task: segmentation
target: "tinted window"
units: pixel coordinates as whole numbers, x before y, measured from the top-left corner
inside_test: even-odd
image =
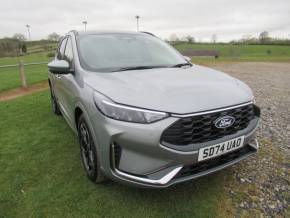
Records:
[[[64,55],[65,48],[66,44],[67,38],[64,38],[61,42],[59,46],[57,57],[57,59],[63,59]]]
[[[72,45],[71,38],[68,38],[66,45],[64,56],[66,60],[68,60],[70,63],[73,59],[73,54]]]
[[[86,35],[79,38],[78,42],[81,64],[85,69],[93,71],[106,72],[114,71],[120,68],[124,67],[147,66],[170,66],[181,63],[185,63],[184,58],[174,49],[169,45],[156,37],[138,34],[97,34],[93,35]]]

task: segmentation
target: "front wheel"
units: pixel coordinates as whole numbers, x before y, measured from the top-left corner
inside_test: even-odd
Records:
[[[83,115],[81,115],[78,122],[78,135],[80,147],[81,157],[84,168],[89,179],[95,183],[100,183],[106,180],[100,168],[100,165],[98,161],[97,154],[97,150],[91,135],[89,128],[85,119]]]

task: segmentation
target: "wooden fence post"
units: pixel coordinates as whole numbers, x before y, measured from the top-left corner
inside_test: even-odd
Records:
[[[19,63],[19,70],[21,83],[23,88],[27,88],[26,75],[25,77],[24,65],[22,60],[20,60]]]

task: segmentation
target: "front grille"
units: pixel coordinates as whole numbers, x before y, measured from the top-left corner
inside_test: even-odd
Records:
[[[161,138],[161,143],[165,144],[168,143],[174,145],[184,146],[191,144],[196,144],[214,140],[221,138],[225,136],[234,134],[241,130],[245,129],[249,124],[251,120],[255,118],[255,112],[258,116],[258,109],[252,104],[247,105],[227,110],[217,112],[194,116],[181,118],[164,131]],[[222,128],[216,128],[214,124],[215,121],[222,116],[231,116],[235,118],[235,121],[233,125],[229,127],[221,129]]]
[[[215,158],[195,164],[190,165],[183,167],[175,177],[176,178],[180,178],[194,175],[214,168],[228,163],[238,158],[250,153],[254,153],[256,150],[253,148],[249,146],[245,146],[238,150]]]

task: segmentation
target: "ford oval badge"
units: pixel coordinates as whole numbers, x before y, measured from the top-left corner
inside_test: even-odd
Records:
[[[233,125],[235,121],[235,118],[231,116],[225,116],[218,118],[214,123],[215,127],[220,128],[225,128],[229,127]]]

